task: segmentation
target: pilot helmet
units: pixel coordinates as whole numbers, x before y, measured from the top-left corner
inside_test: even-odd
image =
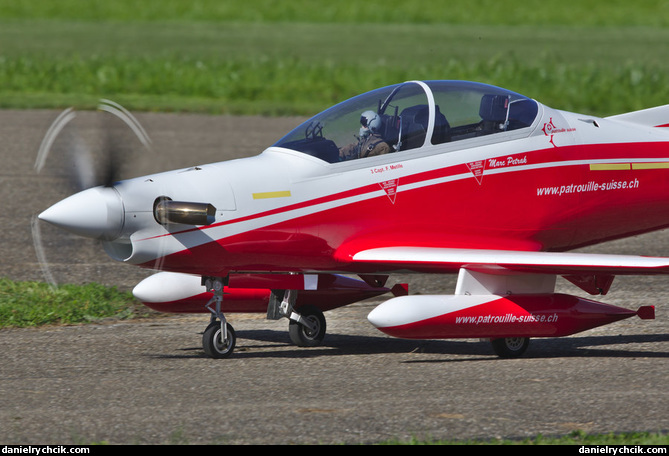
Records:
[[[372,132],[379,132],[381,125],[381,117],[373,111],[369,110],[362,113],[361,116],[360,122],[362,126],[361,131],[362,134],[363,129],[368,129]]]

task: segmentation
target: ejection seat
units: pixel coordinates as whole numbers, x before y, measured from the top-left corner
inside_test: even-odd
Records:
[[[400,115],[400,145],[399,150],[407,150],[423,146],[427,134],[429,117],[429,109],[428,105],[416,105],[403,110]],[[445,117],[440,111],[438,105],[436,108],[435,125],[432,140],[433,145],[448,141],[449,125]]]
[[[485,135],[502,131],[506,131],[508,125],[509,99],[508,95],[497,95],[487,94],[482,97],[480,107],[479,114],[482,119],[478,127],[479,135]]]

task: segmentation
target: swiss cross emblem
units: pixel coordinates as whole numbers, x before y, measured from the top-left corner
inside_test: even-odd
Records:
[[[544,133],[546,136],[550,136],[550,138],[549,142],[555,147],[557,147],[553,141],[553,133],[556,127],[555,126],[553,122],[552,118],[550,118],[549,122],[545,123],[542,129]]]

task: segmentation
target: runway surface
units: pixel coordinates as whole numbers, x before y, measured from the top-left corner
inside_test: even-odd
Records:
[[[380,300],[365,302],[326,313],[328,330],[324,346],[306,350],[289,344],[286,320],[266,321],[263,315],[229,315],[239,338],[233,358],[213,361],[202,354],[200,334],[206,325],[208,316],[171,316],[150,320],[29,329],[0,330],[0,444],[66,444],[70,443],[153,444],[185,443],[272,444],[367,443],[393,439],[427,438],[469,439],[520,438],[538,435],[561,435],[577,429],[588,432],[669,431],[669,329],[668,325],[669,279],[662,277],[619,277],[603,301],[629,308],[652,304],[656,306],[656,320],[644,321],[634,318],[563,339],[534,339],[523,359],[501,360],[493,355],[488,343],[479,341],[405,341],[386,337],[368,324],[366,316]],[[0,186],[2,234],[0,276],[23,280],[45,280],[33,248],[31,220],[35,214],[67,195],[65,159],[57,146],[39,176],[33,167],[43,136],[60,111],[0,111]],[[174,114],[137,114],[154,143],[151,153],[136,146],[125,177],[258,154],[302,120],[294,118],[226,117]],[[60,283],[96,281],[129,289],[150,273],[108,259],[98,244],[40,225],[46,254],[54,279]],[[587,249],[600,252],[669,255],[669,235],[666,231]],[[451,293],[453,277],[394,276],[389,283],[409,282],[412,293]],[[81,113],[73,124],[86,140],[96,139],[102,120],[100,113]],[[561,281],[560,290],[581,295],[580,291]]]

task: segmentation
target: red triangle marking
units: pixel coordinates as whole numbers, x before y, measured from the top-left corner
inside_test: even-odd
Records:
[[[395,202],[397,191],[398,183],[399,179],[394,179],[386,181],[379,183],[380,187],[384,190],[393,205]]]
[[[482,179],[483,173],[485,169],[485,161],[483,160],[467,163],[467,166],[474,176],[480,186]]]

